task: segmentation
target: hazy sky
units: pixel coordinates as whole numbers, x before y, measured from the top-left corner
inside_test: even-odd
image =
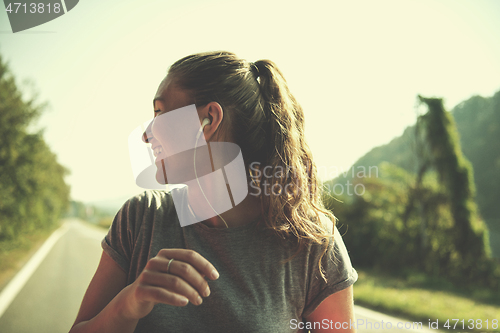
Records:
[[[0,11],[0,52],[7,61],[19,84],[28,96],[30,89],[23,81],[30,78],[42,101],[49,101],[50,107],[36,126],[45,128],[45,138],[62,163],[72,171],[68,179],[74,200],[90,201],[134,195],[143,190],[136,186],[130,165],[127,140],[130,132],[153,114],[152,100],[160,82],[173,62],[190,53],[213,50],[229,50],[248,60],[271,59],[280,67],[306,114],[306,134],[322,178],[334,177],[336,171],[346,170],[360,157],[372,148],[387,143],[415,121],[414,107],[417,95],[443,97],[448,109],[476,94],[490,96],[500,88],[500,0],[406,1],[226,1],[82,0],[73,10],[55,20],[23,32],[12,34],[6,12]]]

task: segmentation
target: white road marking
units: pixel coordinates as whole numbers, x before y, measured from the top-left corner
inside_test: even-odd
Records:
[[[23,287],[55,244],[67,231],[69,227],[68,223],[64,223],[61,227],[54,232],[52,234],[45,242],[42,246],[30,259],[18,273],[0,293],[0,318]]]

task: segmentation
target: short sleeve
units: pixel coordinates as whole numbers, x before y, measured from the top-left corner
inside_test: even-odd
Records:
[[[135,232],[136,209],[139,204],[140,196],[136,196],[126,201],[119,211],[116,214],[107,234],[104,238],[101,243],[103,250],[107,254],[121,267],[124,272],[128,273],[132,256],[133,249],[135,242]]]
[[[324,280],[319,273],[317,266],[312,270],[315,272],[309,282],[308,295],[306,305],[303,312],[303,317],[307,317],[329,296],[337,292],[345,289],[354,284],[358,280],[358,275],[356,271],[352,266],[346,247],[338,230],[334,226],[334,238],[333,247],[330,241],[328,249],[322,260],[323,267],[327,281]],[[317,264],[318,257],[314,262]],[[334,225],[330,222],[332,226]]]

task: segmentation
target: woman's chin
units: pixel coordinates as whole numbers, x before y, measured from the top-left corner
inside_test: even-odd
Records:
[[[156,181],[160,184],[164,185],[168,184],[168,182],[165,175],[164,175],[163,171],[164,170],[158,169],[156,173]]]
[[[181,182],[170,184],[169,184],[165,174],[162,169],[163,168],[158,168],[158,169],[155,176],[157,182],[162,185],[176,185],[185,184]],[[173,177],[174,179],[176,178],[174,177]]]
[[[155,162],[156,166],[156,181],[160,184],[165,185],[169,185],[169,180],[167,177],[167,169],[170,176],[170,185],[176,185],[185,184],[190,180],[196,178],[192,171],[192,168],[187,167],[186,164],[176,163],[169,164],[168,168],[165,167],[166,164],[164,160],[160,160]]]

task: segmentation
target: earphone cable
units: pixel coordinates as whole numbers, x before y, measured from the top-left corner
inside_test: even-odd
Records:
[[[203,132],[203,127],[201,127],[201,128],[197,135],[194,150],[194,160],[193,165],[194,163],[194,170],[196,179],[198,183],[200,189],[207,202],[215,213],[221,218],[227,228],[228,228],[228,224],[226,222],[222,217],[213,207],[210,203],[203,190],[199,181],[197,174],[196,167],[196,162],[195,164],[196,158],[196,153],[197,143],[199,139],[199,138]]]

